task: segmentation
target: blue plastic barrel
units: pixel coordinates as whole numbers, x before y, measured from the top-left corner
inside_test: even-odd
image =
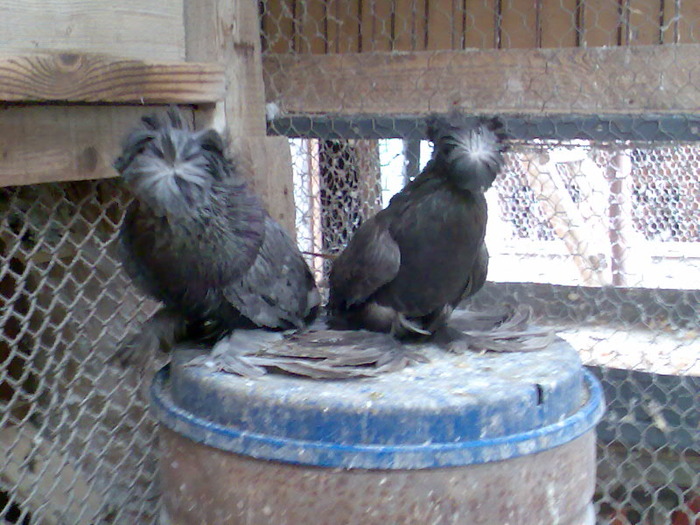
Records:
[[[161,473],[163,488],[163,524],[333,525],[338,524],[512,524],[581,525],[594,523],[591,503],[595,479],[594,427],[604,411],[600,384],[582,368],[577,352],[561,339],[546,350],[528,353],[476,354],[453,355],[434,351],[429,362],[373,378],[337,381],[324,381],[272,374],[254,380],[203,368],[182,366],[198,353],[189,349],[176,352],[171,365],[156,376],[152,390],[152,406],[161,425]]]

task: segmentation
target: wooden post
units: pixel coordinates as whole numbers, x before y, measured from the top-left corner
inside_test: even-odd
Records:
[[[194,113],[196,127],[213,127],[225,133],[233,148],[240,156],[242,169],[247,170],[252,188],[263,198],[271,215],[294,234],[295,228],[291,155],[287,139],[283,137],[266,137],[265,97],[262,73],[261,45],[257,3],[253,0],[214,0],[203,2],[188,0],[185,4],[185,26],[186,56],[188,61],[218,62],[225,66],[226,93],[222,102],[202,108]]]
[[[613,158],[608,173],[610,189],[609,214],[610,222],[609,236],[611,247],[611,260],[612,280],[613,286],[627,286],[627,279],[626,261],[628,254],[628,236],[630,228],[632,228],[631,219],[632,214],[630,197],[631,159],[627,152],[621,150]]]
[[[603,267],[601,258],[591,249],[596,245],[593,227],[581,214],[568,192],[561,176],[548,161],[541,162],[532,154],[527,163],[527,177],[528,183],[541,207],[548,222],[556,234],[564,243],[573,261],[576,265],[580,273],[581,281],[584,286],[603,286],[609,284],[608,275]]]
[[[420,154],[421,140],[403,140],[403,150],[405,161],[403,177],[404,175],[404,186],[408,184],[408,183],[420,174]]]
[[[324,258],[319,256],[323,251],[323,240],[321,210],[321,176],[319,163],[320,153],[320,141],[317,139],[307,139],[308,149],[307,153],[308,163],[308,197],[310,208],[309,218],[311,237],[311,252],[316,255],[312,255],[312,269],[317,278],[323,277]]]
[[[633,160],[637,157],[632,150],[620,150],[612,158],[606,174],[610,190],[609,207],[609,236],[611,248],[611,266],[614,285],[628,287],[641,285],[648,276],[647,272],[659,271],[653,269],[651,247],[643,232],[635,227],[634,219],[635,215],[634,211],[635,203],[633,199],[635,177],[643,177],[646,169],[643,164],[639,164],[640,173],[635,173]],[[666,244],[666,250],[670,250]]]

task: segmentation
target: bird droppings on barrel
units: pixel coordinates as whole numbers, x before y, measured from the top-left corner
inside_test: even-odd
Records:
[[[560,339],[542,351],[520,353],[450,354],[428,344],[425,350],[431,361],[373,377],[345,380],[318,380],[273,373],[253,379],[186,364],[201,351],[184,349],[176,351],[169,369],[160,372],[153,385],[153,408],[161,424],[162,459],[161,464],[166,523],[315,524],[355,523],[359,524],[492,523],[554,523],[583,525],[591,521],[590,504],[595,480],[594,427],[603,410],[599,384],[583,370],[576,351]]]

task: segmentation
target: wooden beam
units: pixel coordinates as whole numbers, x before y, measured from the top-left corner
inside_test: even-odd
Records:
[[[184,104],[215,102],[223,97],[225,91],[223,66],[211,63],[171,62],[150,62],[95,54],[55,52],[18,56],[0,56],[0,101],[10,102],[124,103],[143,104],[177,103]]]
[[[106,178],[116,176],[112,163],[120,151],[121,140],[138,122],[142,115],[153,112],[154,107],[62,106],[38,106],[11,107],[0,110],[0,186],[21,185],[49,182]]]
[[[246,173],[254,188],[262,197],[270,214],[291,232],[295,231],[295,223],[293,195],[293,177],[289,145],[286,137],[266,137],[264,86],[262,74],[261,48],[257,1],[252,0],[212,0],[207,2],[185,1],[185,27],[187,60],[221,63],[225,65],[225,80],[227,88],[224,98],[215,106],[195,111],[195,123],[198,128],[213,127],[225,133],[230,140],[232,152],[238,154],[241,167]]]
[[[697,64],[700,44],[606,48],[514,49],[510,50],[450,51],[331,55],[265,55],[263,69],[265,80],[267,101],[278,104],[284,115],[305,114],[368,115],[421,115],[458,109],[469,113],[500,114],[602,114],[697,113],[700,108],[700,69]]]
[[[547,48],[566,47],[575,47],[577,40],[577,3],[581,0],[561,0],[557,2],[542,2],[539,17],[538,29],[540,33],[540,43],[539,47]]]
[[[134,0],[0,0],[0,49],[3,53],[20,54],[29,50],[46,49],[69,51],[78,49],[84,52],[117,54],[124,57],[154,61],[183,61],[185,56],[183,0],[152,1]]]
[[[531,0],[503,0],[501,10],[501,48],[531,48],[538,47],[537,38],[538,33],[541,28],[537,27],[536,20],[536,11],[535,7],[536,3]]]
[[[307,1],[297,3],[297,11],[296,18],[297,30],[295,33],[295,50],[299,53],[325,53],[328,41],[327,36],[327,25],[325,17],[326,7],[326,0],[305,0]]]
[[[265,136],[265,106],[261,68],[261,47],[257,3],[253,0],[242,0],[233,2],[229,0],[213,0],[206,2],[185,1],[185,28],[187,61],[213,62],[225,65],[226,95],[213,111],[204,110],[195,112],[195,121],[198,127],[214,126],[221,131],[225,129],[232,138]]]
[[[609,275],[595,249],[598,243],[595,235],[598,230],[595,223],[595,218],[584,217],[566,189],[566,182],[559,171],[551,164],[542,163],[532,156],[526,161],[526,179],[530,188],[544,215],[543,219],[552,227],[556,236],[563,241],[580,274],[583,286],[602,286],[609,285]]]

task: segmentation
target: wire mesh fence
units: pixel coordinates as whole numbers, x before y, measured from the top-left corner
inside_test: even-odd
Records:
[[[700,244],[696,208],[700,200],[694,163],[700,148],[692,144],[657,145],[548,143],[515,145],[507,155],[506,169],[489,194],[490,213],[487,238],[490,254],[489,284],[471,300],[472,307],[483,308],[505,304],[529,304],[540,322],[550,326],[579,350],[584,363],[594,368],[606,387],[610,409],[599,429],[599,482],[596,498],[600,521],[619,519],[623,523],[668,523],[682,515],[697,518],[697,488],[700,484],[698,448],[698,389],[700,385],[700,342],[697,335],[700,304]],[[328,259],[342,249],[354,230],[410,178],[406,156],[410,148],[399,139],[378,140],[369,154],[366,140],[327,141],[316,139],[293,139],[298,235],[321,284],[326,283]],[[361,151],[379,163],[380,172],[362,171],[366,180],[357,182],[357,165],[347,165]],[[421,144],[419,165],[426,161],[427,144]]]
[[[691,212],[698,198],[668,199],[668,173],[678,173],[678,194],[698,191],[681,183],[688,172],[675,164],[693,162],[696,147],[688,146],[611,150],[580,146],[536,146],[515,147],[508,155],[507,169],[492,192],[489,240],[493,280],[476,298],[477,306],[528,302],[540,317],[580,350],[585,363],[599,366],[611,406],[601,429],[598,506],[601,516],[626,515],[631,523],[662,523],[681,512],[692,515],[697,479],[697,395],[700,360],[697,338],[698,282],[697,219]],[[2,189],[2,334],[1,431],[5,454],[1,479],[3,516],[9,523],[146,523],[156,520],[158,495],[155,479],[154,426],[145,409],[143,379],[121,371],[107,361],[130,324],[142,319],[154,306],[140,298],[120,269],[114,239],[128,196],[116,182],[101,181]],[[326,254],[337,252],[364,218],[376,212],[407,179],[406,147],[400,140],[328,141],[293,139],[299,241],[324,282]],[[618,173],[620,151],[630,160],[628,197],[635,205],[628,221],[637,237],[626,244],[630,259],[640,260],[639,249],[648,257],[631,282],[613,287],[612,223],[610,187],[618,178],[605,178],[604,169]],[[551,178],[565,190],[557,199],[568,198],[585,226],[571,251],[562,236],[572,235],[571,212],[559,218],[552,210],[552,197],[527,182],[534,172],[538,179]],[[597,171],[604,184],[576,184],[576,178]],[[650,168],[641,161],[652,155],[667,160]],[[419,164],[424,163],[430,147],[421,144]]]
[[[697,118],[685,114],[531,117],[524,115],[505,118],[512,142],[505,170],[488,194],[490,214],[487,241],[491,255],[489,282],[472,300],[476,307],[507,303],[529,303],[541,323],[554,326],[601,378],[608,398],[608,412],[599,428],[597,508],[600,523],[689,525],[700,517],[700,339],[700,148]],[[156,307],[137,293],[121,270],[115,240],[129,196],[116,181],[99,181],[3,188],[0,192],[0,435],[5,455],[0,461],[0,516],[8,523],[156,523],[160,501],[155,476],[155,423],[149,418],[144,393],[149,378],[122,372],[108,361],[121,337]],[[693,44],[700,40],[700,9],[692,2],[649,0],[558,0],[551,2],[524,0],[433,1],[424,0],[266,1],[260,3],[265,53],[310,54],[561,47]],[[361,222],[382,208],[430,157],[422,120],[411,116],[314,114],[310,117],[278,116],[270,120],[270,132],[289,136],[294,165],[297,238],[323,287],[330,258],[340,250]],[[442,86],[421,81],[414,84],[422,97],[433,98]],[[695,86],[674,84],[666,98],[686,97]],[[267,91],[276,92],[277,77],[268,75]],[[316,96],[313,86],[299,96],[310,101]],[[636,76],[639,72],[621,70],[620,75]]]
[[[147,415],[143,379],[108,362],[130,324],[144,318],[155,306],[139,297],[121,270],[114,240],[129,196],[115,182],[105,181],[3,188],[0,192],[0,299],[3,305],[0,320],[0,435],[3,453],[0,472],[0,514],[4,523],[47,524],[80,523],[149,523],[155,519],[158,501],[153,446],[155,424]]]
[[[697,4],[680,0],[432,0],[329,0],[267,0],[262,2],[263,24],[263,43],[269,51],[276,53],[343,53],[397,51],[426,51],[444,49],[494,48],[579,47],[697,43],[700,30]]]
[[[430,157],[422,119],[400,113],[420,113],[426,106],[448,111],[450,102],[467,113],[499,114],[497,99],[503,98],[505,127],[513,139],[504,171],[487,195],[490,213],[486,240],[490,251],[489,282],[471,301],[476,308],[506,303],[530,304],[541,323],[549,325],[579,350],[583,361],[603,380],[609,410],[599,428],[597,511],[600,524],[693,524],[700,516],[700,338],[700,272],[698,122],[692,111],[674,110],[686,95],[697,96],[697,89],[686,81],[651,84],[642,76],[654,66],[623,62],[610,75],[630,79],[628,93],[608,93],[620,87],[595,77],[597,54],[586,55],[566,84],[541,84],[543,90],[523,88],[522,81],[540,86],[540,79],[523,75],[517,63],[535,55],[516,54],[498,63],[512,69],[491,76],[493,97],[484,97],[485,82],[448,79],[463,72],[460,53],[514,49],[658,46],[699,43],[700,13],[694,3],[652,0],[606,1],[380,1],[323,2],[290,0],[285,2],[262,2],[263,42],[268,61],[286,65],[266,72],[271,132],[292,137],[295,177],[298,238],[323,286],[330,258],[341,250],[356,227],[388,202]],[[582,110],[584,93],[575,82],[599,89],[608,104],[606,115]],[[282,69],[291,64],[303,74],[290,76]],[[492,73],[485,62],[474,60],[485,76]],[[542,117],[542,108],[556,107],[557,114]],[[645,107],[665,107],[665,113],[643,112]],[[569,64],[554,62],[553,76]],[[560,61],[574,55],[543,54]],[[313,82],[288,84],[307,75]],[[327,54],[330,60],[301,60]],[[421,61],[414,54],[436,52]],[[354,75],[338,75],[344,67]],[[277,57],[296,56],[296,62]]]

